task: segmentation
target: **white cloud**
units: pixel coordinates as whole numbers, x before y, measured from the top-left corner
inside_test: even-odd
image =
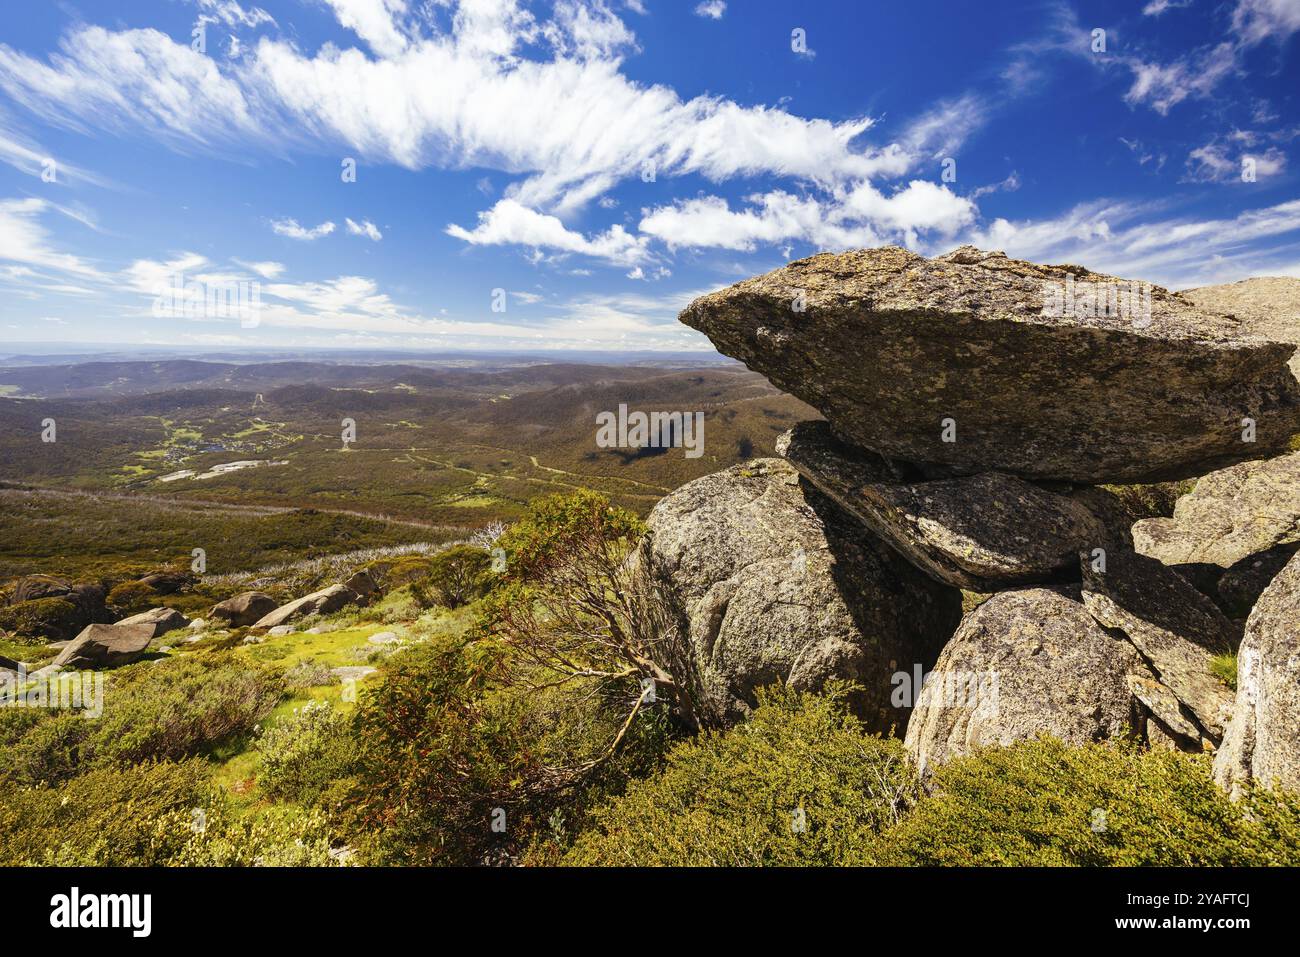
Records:
[[[375,53],[382,57],[394,57],[406,50],[410,42],[398,25],[396,18],[407,13],[407,0],[323,0],[333,9],[340,24],[353,32],[368,44]]]
[[[1172,9],[1181,9],[1190,5],[1191,0],[1151,0],[1144,7],[1142,11],[1143,15],[1157,17]]]
[[[710,247],[750,252],[758,245],[800,240],[829,251],[876,245],[892,238],[915,246],[922,231],[948,235],[974,222],[976,211],[973,203],[947,189],[924,180],[915,180],[887,197],[866,182],[829,201],[777,191],[748,197],[749,208],[733,210],[725,199],[711,195],[649,210],[640,223],[640,230],[675,247]]]
[[[55,249],[51,244],[47,231],[39,220],[40,214],[57,207],[39,198],[0,200],[0,260],[47,269],[84,278],[103,279],[104,275],[99,269],[78,256]]]
[[[349,218],[344,218],[348,232],[353,235],[364,236],[376,242],[380,241],[383,237],[382,233],[372,222],[365,220],[359,223]]]
[[[197,279],[198,272],[209,265],[209,260],[201,254],[189,252],[182,252],[172,259],[167,261],[144,259],[136,260],[123,271],[123,278],[128,286],[138,292],[147,296],[155,296],[161,287],[171,286],[178,277],[182,277],[186,280]]]
[[[266,279],[275,279],[284,272],[285,266],[281,263],[272,261],[252,262],[237,259],[233,261]]]
[[[446,229],[447,234],[473,245],[517,245],[585,255],[617,265],[634,265],[649,258],[645,240],[632,235],[616,224],[603,233],[588,237],[569,229],[556,217],[537,212],[513,200],[500,200],[491,210],[480,214],[478,225],[471,231],[452,223]]]
[[[1253,44],[1271,38],[1281,42],[1300,30],[1300,0],[1238,0],[1232,19],[1233,30],[1242,38],[1243,42]]]
[[[117,131],[129,125],[137,126],[178,148],[200,145],[216,150],[233,150],[237,143],[265,141],[264,129],[238,81],[222,73],[217,61],[155,30],[110,31],[98,26],[80,26],[60,40],[60,50],[43,63],[0,43],[0,85],[13,99],[39,112],[45,119],[80,130],[92,124]]]
[[[364,29],[368,38],[390,52],[383,60],[327,44],[310,57],[290,42],[262,36],[236,61],[215,61],[154,30],[109,31],[99,27],[76,27],[46,63],[0,44],[0,88],[32,109],[78,127],[142,127],[179,148],[256,144],[280,152],[304,140],[414,169],[429,165],[497,169],[522,177],[509,195],[531,206],[565,214],[600,196],[618,181],[640,175],[644,161],[654,162],[659,177],[698,174],[711,179],[770,174],[830,183],[874,175],[882,159],[852,143],[873,125],[865,116],[834,123],[706,95],[683,101],[670,87],[637,83],[623,75],[615,52],[630,36],[604,3],[561,2],[555,19],[541,27],[512,0],[464,0],[457,6],[450,33],[378,41],[374,24]],[[514,52],[525,41],[581,55],[528,61]],[[363,11],[392,13],[377,0],[356,6],[335,1],[339,18],[361,25]]]
[[[263,9],[256,7],[245,9],[235,0],[197,0],[197,4],[201,12],[198,23],[220,23],[229,27],[256,27],[263,24],[275,24],[274,18]]]
[[[103,187],[112,185],[108,181],[93,173],[58,158],[8,123],[4,115],[0,111],[0,162],[5,162],[21,172],[40,177],[50,169],[53,174],[53,183],[59,184],[80,183]]]
[[[1209,98],[1226,77],[1242,71],[1243,56],[1248,49],[1270,39],[1281,43],[1300,30],[1300,0],[1237,0],[1231,19],[1231,39],[1196,49],[1177,60],[1166,64],[1145,61],[1136,57],[1119,57],[1115,60],[1132,71],[1134,81],[1125,97],[1126,103],[1147,105],[1163,115],[1186,98]],[[1153,16],[1188,4],[1154,0],[1142,12]]]
[[[1013,170],[1002,181],[978,187],[970,192],[968,196],[972,201],[984,195],[994,194],[1000,192],[1014,192],[1020,189],[1021,183],[1020,177],[1017,171]]]
[[[556,51],[562,55],[575,55],[581,59],[612,57],[636,50],[635,36],[602,0],[558,0],[554,8],[554,20],[545,27],[544,31]]]
[[[704,0],[693,9],[696,16],[717,20],[721,20],[725,13],[727,5],[723,0]]]
[[[1279,174],[1285,170],[1288,156],[1276,146],[1259,149],[1252,149],[1263,138],[1251,130],[1235,130],[1226,137],[1216,139],[1189,152],[1185,165],[1186,169],[1184,181],[1197,182],[1249,182],[1242,177],[1248,165],[1252,168],[1254,181]]]
[[[966,234],[960,239],[986,249],[1003,249],[1010,255],[1042,262],[1071,262],[1116,275],[1152,281],[1174,288],[1268,273],[1277,255],[1251,245],[1300,231],[1300,199],[1249,211],[1228,218],[1209,220],[1159,218],[1160,206],[1153,204],[1095,202],[1078,205],[1056,219],[1013,223],[1003,218]]]
[[[1167,115],[1171,108],[1189,97],[1208,97],[1224,78],[1238,70],[1238,50],[1233,44],[1225,42],[1205,50],[1196,51],[1177,61],[1165,65],[1133,59],[1125,61],[1133,75],[1133,81],[1124,98],[1126,102],[1135,105],[1147,105],[1162,115]]]
[[[336,227],[332,221],[325,221],[314,227],[309,228],[301,226],[295,219],[285,218],[271,222],[271,228],[276,233],[296,240],[313,241],[333,233]]]

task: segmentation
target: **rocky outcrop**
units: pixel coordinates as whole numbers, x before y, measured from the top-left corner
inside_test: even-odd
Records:
[[[1128,679],[1146,672],[1134,647],[1099,626],[1079,601],[1077,589],[1032,588],[999,592],[969,614],[943,651],[923,687],[906,730],[905,747],[923,772],[981,746],[1010,744],[1047,735],[1075,744],[1118,738],[1139,728],[1142,719]]]
[[[133,662],[144,654],[155,635],[154,627],[150,624],[116,625],[90,624],[51,662],[55,666],[80,669],[94,669],[119,666]]]
[[[381,593],[380,587],[367,569],[362,568],[354,572],[343,584],[358,594],[364,603],[368,603],[378,598]]]
[[[1251,333],[1277,342],[1300,344],[1300,279],[1285,277],[1258,277],[1223,285],[1202,287],[1185,290],[1180,294],[1200,307],[1228,314],[1240,321],[1245,329]],[[1300,379],[1300,350],[1296,351],[1289,363],[1293,372]]]
[[[1231,618],[1244,620],[1271,579],[1300,548],[1300,451],[1273,459],[1242,463],[1199,478],[1192,491],[1178,499],[1172,517],[1141,520],[1133,525],[1134,549],[1174,567],[1216,601]]]
[[[14,604],[46,598],[68,597],[72,591],[72,584],[65,580],[46,575],[31,575],[21,578],[15,583],[11,599]]]
[[[179,612],[169,608],[160,607],[117,621],[118,626],[147,625],[154,629],[154,637],[173,630],[189,627],[190,622],[188,618]]]
[[[777,440],[777,451],[819,489],[919,567],[940,581],[968,590],[987,592],[1014,585],[1045,582],[1065,572],[1076,576],[1078,551],[1103,546],[1109,537],[1101,522],[1076,499],[1051,493],[1014,476],[993,472],[951,479],[909,483],[900,480],[906,469],[869,452],[854,449],[835,438],[827,422],[803,422]]]
[[[256,622],[255,627],[267,629],[314,614],[326,614],[339,610],[347,605],[358,603],[359,597],[356,592],[341,584],[336,584],[290,602],[271,611]]]
[[[106,591],[102,583],[91,581],[73,583],[49,575],[31,575],[18,579],[14,585],[8,606],[0,610],[0,628],[11,630],[26,637],[36,637],[51,641],[70,640],[90,623],[110,623],[115,619],[105,606]]]
[[[1195,715],[1198,724],[1212,742],[1218,743],[1231,710],[1231,692],[1210,672],[1213,657],[1232,651],[1233,626],[1211,600],[1192,587],[1184,578],[1154,559],[1123,551],[1107,553],[1103,571],[1091,556],[1084,556],[1082,598],[1089,613],[1103,626],[1123,634],[1135,646],[1160,681]]]
[[[1145,519],[1133,526],[1135,549],[1168,565],[1204,563],[1229,568],[1241,560],[1280,545],[1300,543],[1300,451],[1269,460],[1246,462],[1200,477],[1192,491],[1177,500],[1172,518]]]
[[[242,627],[256,624],[260,619],[277,609],[277,600],[261,592],[252,591],[239,594],[216,604],[210,609],[209,618],[231,627]]]
[[[1153,286],[1134,314],[1097,317],[1076,294],[1130,289],[1129,283],[1073,266],[1042,266],[966,247],[930,260],[894,246],[835,255],[819,254],[695,300],[681,315],[682,322],[707,334],[718,349],[768,377],[775,385],[816,407],[844,440],[887,456],[957,475],[990,471],[1084,483],[1151,481],[1188,476],[1283,449],[1300,427],[1300,387],[1286,365],[1295,347],[1245,336],[1240,323]],[[1255,442],[1242,441],[1243,418],[1255,422]]]
[[[138,583],[150,588],[159,594],[172,594],[192,587],[196,580],[194,576],[187,573],[175,572],[158,572],[140,578]]]
[[[1238,652],[1237,689],[1232,718],[1222,745],[1215,757],[1214,770],[1216,781],[1235,795],[1251,779],[1269,787],[1278,785],[1291,790],[1300,790],[1300,555],[1295,556],[1270,584],[1248,619],[1245,636]]]
[[[794,468],[777,459],[761,459],[689,482],[660,501],[652,511],[636,560],[667,605],[687,648],[693,666],[698,712],[705,723],[719,724],[740,717],[754,704],[756,687],[782,681],[795,688],[816,689],[833,677],[856,681],[862,688],[853,705],[871,728],[886,732],[905,723],[907,711],[890,703],[891,675],[932,662],[960,619],[960,595],[924,576],[820,494],[803,484]]]

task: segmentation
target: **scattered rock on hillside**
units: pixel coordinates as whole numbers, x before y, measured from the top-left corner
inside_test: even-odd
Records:
[[[1279,342],[1300,344],[1300,279],[1285,277],[1258,277],[1228,284],[1184,290],[1181,294],[1200,307],[1228,314],[1240,320],[1249,332]],[[1294,374],[1300,379],[1300,349],[1289,362]]]
[[[368,570],[363,568],[354,572],[343,584],[351,589],[367,602],[379,596],[380,588]]]
[[[816,689],[832,678],[852,679],[863,687],[853,706],[872,728],[883,731],[904,724],[907,711],[890,706],[891,674],[931,663],[960,618],[960,596],[914,569],[891,549],[863,532],[857,521],[801,481],[796,470],[778,459],[761,459],[689,482],[661,500],[652,511],[637,558],[643,571],[662,592],[686,639],[696,675],[685,680],[696,686],[702,721],[715,724],[741,718],[755,702],[755,688],[782,681],[797,689]]]
[[[80,632],[90,621],[80,608],[67,596],[39,598],[16,603],[0,609],[0,628],[28,638],[39,638],[47,642],[70,639]]]
[[[945,480],[903,484],[893,479],[899,471],[874,453],[856,450],[836,439],[826,421],[802,422],[777,440],[777,451],[819,489],[889,543],[922,570],[945,583],[977,592],[991,592],[1007,586],[1048,581],[1061,572],[1077,573],[1077,552],[1102,546],[1109,537],[1101,522],[1084,506],[1070,497],[1053,494],[1014,476],[993,472]]]
[[[158,572],[139,578],[139,583],[152,589],[159,594],[172,594],[190,587],[197,581],[192,574],[177,572]]]
[[[1150,321],[1144,315],[1100,318],[1075,305],[1055,317],[1042,314],[1053,290],[1128,289],[1128,283],[1074,266],[1043,266],[968,247],[928,260],[899,247],[884,248],[813,256],[695,300],[680,316],[682,322],[707,334],[717,348],[818,409],[844,439],[889,457],[962,473],[997,471],[1084,483],[1152,481],[1185,477],[1283,448],[1300,427],[1300,387],[1286,366],[1293,347],[1244,336],[1239,323],[1158,287],[1150,287]],[[1256,420],[1256,442],[1242,442],[1242,417]]]
[[[1149,663],[1159,679],[1194,715],[1211,740],[1217,743],[1222,736],[1224,724],[1231,711],[1231,693],[1210,671],[1212,657],[1232,651],[1234,628],[1217,606],[1176,572],[1153,559],[1132,552],[1114,551],[1106,554],[1105,571],[1098,571],[1089,555],[1083,556],[1083,601],[1088,611],[1102,626],[1122,632]]]
[[[214,605],[209,612],[209,618],[226,623],[230,627],[237,627],[253,625],[277,608],[277,600],[261,592],[251,591],[239,594]]]
[[[327,614],[358,601],[359,597],[356,592],[342,584],[335,584],[288,603],[268,613],[256,622],[256,627],[271,628],[313,614]]]
[[[56,666],[79,669],[91,669],[124,665],[136,660],[144,653],[155,636],[154,625],[148,624],[116,625],[90,624],[51,662]]]
[[[72,584],[65,580],[46,575],[30,575],[19,579],[15,584],[11,600],[13,604],[45,598],[56,598],[70,595],[72,591]]]
[[[1036,588],[998,592],[969,614],[944,649],[923,687],[907,727],[905,746],[922,772],[985,745],[1008,745],[1047,734],[1074,745],[1119,737],[1139,725],[1140,717],[1127,677],[1145,670],[1135,649],[1127,642],[1109,634],[1093,620],[1079,600],[1077,586],[1060,589]]]
[[[330,669],[330,673],[343,681],[354,680],[354,681],[363,679],[369,675],[375,673],[378,669],[372,666],[341,666]]]
[[[1214,765],[1215,779],[1236,796],[1246,781],[1255,780],[1267,786],[1278,784],[1291,790],[1300,789],[1300,555],[1295,556],[1269,586],[1251,614],[1238,655],[1237,690],[1232,719]]]
[[[159,607],[121,620],[116,624],[120,626],[137,625],[148,625],[154,628],[154,638],[169,631],[189,627],[189,619],[179,612],[165,607]]]

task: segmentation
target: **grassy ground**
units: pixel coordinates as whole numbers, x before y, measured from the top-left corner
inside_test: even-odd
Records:
[[[415,612],[403,591],[370,608],[348,610],[324,619],[306,619],[296,624],[303,629],[284,636],[266,636],[261,644],[238,644],[236,653],[252,661],[287,672],[308,662],[327,668],[376,665],[398,645],[372,645],[367,639],[380,632],[393,632],[403,640],[403,646],[427,640],[436,635],[463,635],[472,624],[473,612],[469,609]],[[256,784],[261,762],[253,737],[240,739],[208,755],[214,765],[213,780],[228,793],[240,813],[254,813],[269,802]],[[346,713],[355,708],[355,698],[377,679],[377,672],[360,678],[350,690],[341,679],[321,686],[291,689],[259,727],[268,728],[285,720],[310,702],[324,702]],[[157,646],[171,646],[168,656],[204,653],[205,642],[220,641],[220,637],[205,638],[195,643],[183,643],[184,633],[172,633],[157,640]],[[391,619],[413,614],[419,615],[403,622]],[[318,634],[309,633],[316,628],[324,629]]]

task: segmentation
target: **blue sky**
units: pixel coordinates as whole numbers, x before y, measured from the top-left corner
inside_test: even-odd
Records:
[[[86,0],[11,7],[0,24],[0,341],[197,347],[659,350],[708,349],[708,342],[674,318],[692,297],[817,251],[899,243],[930,255],[966,242],[1045,262],[1066,262],[1179,288],[1267,274],[1299,276],[1300,0],[1158,0],[1130,2],[797,2],[666,0]],[[196,283],[257,282],[262,304],[255,325],[223,316],[158,315],[156,295],[177,276]],[[356,161],[355,183],[342,176],[348,158]]]

